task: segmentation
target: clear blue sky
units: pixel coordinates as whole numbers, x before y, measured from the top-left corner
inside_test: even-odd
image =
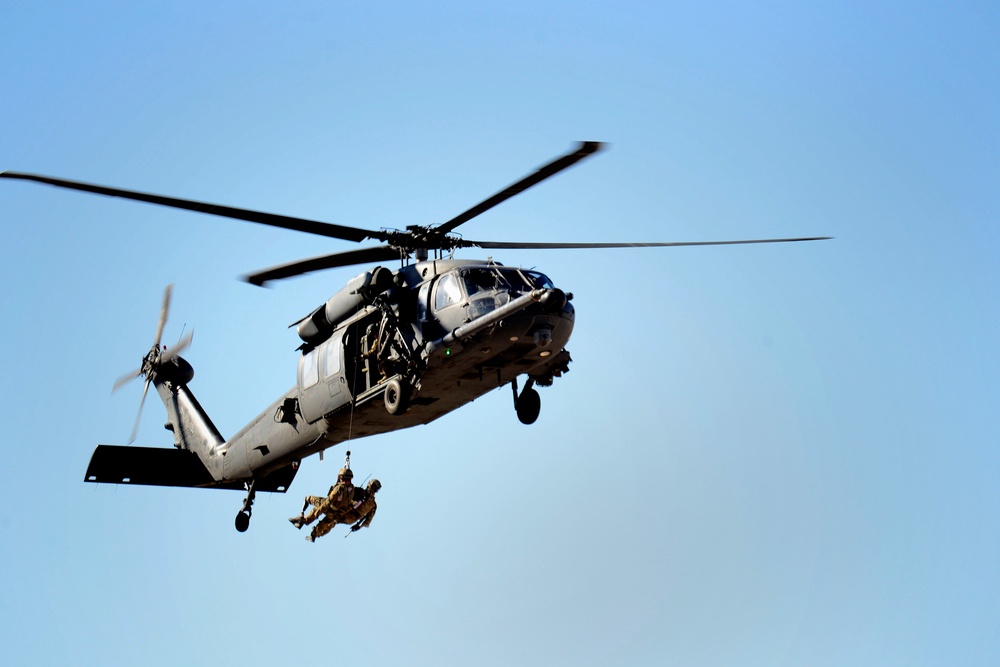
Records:
[[[814,244],[628,251],[496,253],[501,262],[538,267],[577,297],[572,372],[542,393],[542,416],[531,428],[517,423],[506,388],[428,426],[351,444],[355,471],[383,480],[378,517],[368,531],[309,544],[287,522],[306,494],[325,491],[341,462],[342,448],[306,461],[290,493],[259,496],[249,533],[233,531],[240,493],[89,485],[81,480],[94,445],[128,440],[141,385],[110,395],[113,380],[135,366],[152,341],[163,287],[176,283],[167,342],[194,328],[192,388],[223,433],[230,436],[294,382],[296,335],[287,328],[357,273],[352,268],[299,278],[263,291],[235,280],[252,270],[349,246],[302,234],[18,182],[0,182],[3,461],[0,476],[0,664],[762,665],[775,666],[995,665],[1000,663],[1000,352],[1000,230],[1000,11],[995,3],[618,3],[592,2],[390,5],[352,2],[66,3],[5,1],[0,14],[0,167],[373,228],[442,222],[585,139],[611,142],[610,149],[461,228],[469,238],[535,241],[676,241],[830,234],[837,240]],[[161,404],[149,400],[137,445],[170,447]]]

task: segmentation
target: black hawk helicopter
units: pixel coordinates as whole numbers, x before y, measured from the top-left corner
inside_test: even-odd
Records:
[[[827,237],[660,243],[534,243],[467,240],[451,234],[458,226],[602,149],[600,142],[587,142],[437,227],[412,225],[403,230],[377,231],[11,171],[0,172],[0,176],[200,212],[355,242],[375,239],[378,245],[282,264],[244,277],[254,286],[327,268],[398,261],[398,270],[377,266],[352,278],[347,285],[295,324],[299,337],[297,383],[232,437],[223,438],[189,388],[194,368],[179,355],[191,342],[190,334],[169,351],[160,344],[169,309],[170,286],[166,291],[154,342],[138,369],[116,382],[115,389],[140,376],[145,379],[139,413],[152,384],[166,407],[175,448],[98,445],[85,474],[86,482],[233,489],[248,492],[235,522],[239,532],[248,529],[256,491],[286,492],[302,459],[348,440],[428,423],[509,382],[518,419],[528,425],[539,417],[540,397],[534,386],[546,387],[569,370],[570,355],[566,347],[574,326],[572,295],[560,289],[543,273],[488,261],[451,259],[459,249],[581,249],[746,244],[823,240]],[[527,376],[523,389],[517,390],[520,376]]]

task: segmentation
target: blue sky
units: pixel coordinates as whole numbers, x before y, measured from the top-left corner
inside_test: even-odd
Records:
[[[235,279],[255,269],[348,247],[338,241],[19,182],[0,182],[3,377],[0,411],[7,433],[0,479],[0,660],[5,664],[302,664],[310,661],[423,665],[995,665],[1000,657],[1000,516],[998,263],[1000,11],[988,3],[529,3],[480,8],[457,2],[408,7],[339,2],[269,3],[53,3],[10,1],[0,8],[0,167],[372,228],[441,223],[585,139],[607,141],[610,149],[462,227],[468,238],[534,241],[674,241],[824,235],[837,239],[815,244],[621,251],[496,253],[498,261],[538,268],[577,296],[572,372],[542,392],[542,416],[531,428],[517,422],[506,387],[430,425],[351,444],[355,471],[383,480],[378,517],[369,531],[308,544],[287,522],[305,495],[326,490],[340,464],[342,447],[306,461],[289,493],[259,496],[249,533],[231,528],[242,496],[235,492],[86,485],[81,480],[94,445],[127,441],[141,386],[110,395],[115,378],[135,367],[152,340],[163,287],[176,284],[167,342],[194,328],[192,388],[223,433],[230,436],[294,382],[296,336],[285,326],[312,310],[358,271],[346,269],[295,279],[263,291]],[[170,446],[161,404],[149,400],[136,445]]]

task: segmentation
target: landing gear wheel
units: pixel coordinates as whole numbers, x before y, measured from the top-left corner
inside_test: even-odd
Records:
[[[516,413],[520,422],[526,425],[533,424],[537,419],[540,413],[541,404],[540,397],[537,391],[529,386],[527,386],[517,399],[515,406]]]
[[[242,533],[247,531],[249,527],[250,521],[250,516],[249,512],[243,511],[239,512],[235,519],[235,524],[236,530]]]
[[[388,413],[392,415],[402,414],[406,411],[409,405],[410,389],[407,383],[396,378],[387,381],[384,396],[385,407]]]

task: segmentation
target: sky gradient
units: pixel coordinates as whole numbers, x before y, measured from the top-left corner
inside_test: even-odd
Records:
[[[542,417],[530,428],[517,422],[506,386],[428,426],[350,443],[354,471],[381,479],[378,515],[369,530],[308,543],[285,520],[334,480],[345,446],[306,460],[289,493],[258,496],[249,533],[235,533],[238,492],[83,484],[84,471],[95,444],[125,444],[139,403],[139,382],[111,396],[114,380],[136,366],[153,339],[164,285],[175,284],[167,343],[194,329],[192,389],[224,436],[232,435],[293,384],[298,339],[289,328],[363,268],[328,271],[259,289],[236,279],[259,268],[352,247],[345,242],[17,181],[0,181],[2,420],[7,429],[0,483],[0,664],[265,664],[834,666],[995,665],[1000,661],[1000,351],[1000,226],[999,9],[991,3],[596,3],[506,3],[503,8],[444,2],[415,8],[354,3],[63,3],[9,1],[0,10],[0,167],[369,228],[441,223],[586,139],[610,142],[609,149],[458,229],[469,238],[503,241],[683,241],[826,235],[836,239],[812,244],[596,251],[496,251],[498,262],[540,269],[576,298],[571,373],[542,391]],[[170,447],[162,404],[149,397],[136,445]]]

